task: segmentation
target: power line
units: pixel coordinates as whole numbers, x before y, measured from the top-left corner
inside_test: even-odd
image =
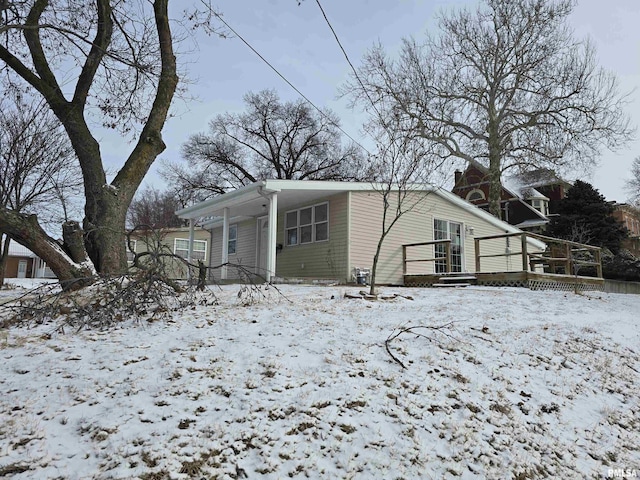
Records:
[[[261,59],[265,63],[309,104],[314,108],[325,118],[345,135],[370,155],[372,155],[370,151],[345,131],[345,130],[318,107],[305,95],[282,74],[245,39],[223,19],[221,15],[214,11],[213,14],[237,37]]]
[[[372,106],[384,125],[387,125],[383,120],[383,116],[377,108],[375,103],[369,94],[367,89],[364,85],[353,64],[349,58],[347,53],[345,49],[339,39],[336,32],[330,22],[319,0],[315,0],[324,18],[334,37],[344,56],[350,67],[353,72],[356,79],[362,88],[365,94]]]

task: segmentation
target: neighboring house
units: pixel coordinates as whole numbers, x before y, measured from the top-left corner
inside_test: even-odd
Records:
[[[264,180],[175,212],[179,217],[189,219],[191,227],[200,219],[205,218],[204,226],[211,229],[211,265],[236,264],[269,280],[275,277],[286,279],[327,279],[343,282],[353,282],[355,268],[370,269],[382,228],[383,196],[369,183],[285,180]],[[474,237],[519,233],[518,229],[446,191],[425,185],[410,188],[408,203],[414,207],[398,221],[385,240],[378,265],[377,280],[380,284],[403,284],[403,245],[442,239],[451,239],[451,263],[453,272],[475,272]],[[485,260],[483,271],[506,271],[510,269],[509,257],[497,257]],[[408,271],[420,269],[425,273],[440,273],[444,264],[433,261],[420,265],[412,264]],[[230,267],[215,271],[214,278],[223,280],[238,278],[235,269]],[[496,251],[503,254],[509,247],[508,240],[502,239],[496,243]],[[541,242],[531,241],[530,248],[539,251],[545,247]],[[435,247],[431,245],[431,257]]]
[[[510,224],[527,231],[543,233],[550,220],[550,216],[556,213],[557,202],[564,197],[571,184],[558,177],[553,171],[546,168],[502,178],[500,201],[503,219]],[[471,161],[465,172],[455,171],[455,182],[452,192],[462,198],[487,211],[490,183],[488,177],[488,169],[476,161]]]
[[[25,247],[12,240],[9,245],[9,252],[5,272],[5,278],[56,278],[51,270],[42,259]]]
[[[629,237],[622,242],[622,247],[628,250],[636,257],[640,257],[640,209],[631,205],[624,203],[614,203],[615,209],[612,215],[617,220],[622,223],[623,226],[626,227],[629,233]]]
[[[137,230],[131,235],[130,243],[127,249],[127,256],[129,264],[133,262],[135,253],[141,253],[149,251],[158,251],[162,248],[162,253],[172,253],[185,259],[189,258],[190,229],[185,227],[164,228],[151,231]],[[209,267],[211,233],[201,228],[195,228],[193,232],[193,245],[190,258],[193,264],[197,264],[201,260]],[[165,262],[169,275],[173,278],[186,279],[188,275],[186,266],[181,261]]]

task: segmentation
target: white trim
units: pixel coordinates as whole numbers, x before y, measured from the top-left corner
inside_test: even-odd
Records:
[[[486,196],[483,190],[476,188],[475,188],[468,192],[468,193],[465,198],[468,202],[480,200],[486,200]],[[481,196],[481,198],[475,199],[470,199],[471,196],[476,193],[479,193]]]
[[[227,240],[227,248],[228,256],[233,255],[237,255],[238,253],[237,248],[238,250],[238,236],[239,230],[237,222],[232,224],[229,224]],[[231,242],[235,242],[234,250],[235,251],[231,252],[228,247],[229,246]],[[231,239],[231,234],[233,230],[235,233],[235,237]]]
[[[278,197],[276,192],[274,192],[269,196],[268,215],[268,236],[267,259],[267,270],[265,276],[266,282],[271,282],[272,277],[276,275],[276,253],[277,231],[277,207]]]
[[[184,238],[176,237],[174,240],[173,254],[181,256],[177,252],[177,250],[185,251],[186,249],[186,256],[182,258],[187,258],[189,251],[188,247],[190,243],[190,238]],[[192,256],[194,252],[203,252],[205,257],[201,260],[205,261],[207,257],[207,240],[193,239],[193,247],[197,244],[204,244],[204,250],[192,248]],[[178,241],[187,241],[187,248],[185,249],[181,248],[177,249],[177,245]]]
[[[284,213],[284,247],[294,247],[302,245],[309,245],[315,243],[321,243],[329,241],[330,237],[329,226],[329,201],[324,201],[313,204],[286,211]],[[320,223],[326,223],[327,227],[327,238],[322,240],[316,240],[316,225]],[[326,220],[317,222],[315,218],[315,208],[326,204],[327,210],[327,216]],[[306,242],[302,242],[302,238],[301,227],[311,227],[311,239]],[[301,211],[306,210],[311,209],[311,216],[310,223],[301,224]],[[288,230],[293,230],[294,228],[297,230],[296,235],[296,244],[288,244]],[[287,227],[287,215],[296,212],[296,225],[292,227]]]
[[[268,215],[263,215],[256,218],[256,228],[255,226],[256,231],[255,238],[256,238],[255,245],[255,262],[254,273],[261,275],[262,273],[260,267],[261,257],[260,253],[261,245],[261,225],[264,220],[268,220]]]
[[[351,251],[352,217],[352,193],[350,190],[347,194],[347,242],[346,263],[345,267],[346,269],[345,278],[351,278],[352,269],[351,264]]]
[[[228,275],[227,262],[228,264],[228,255],[229,219],[229,207],[225,207],[223,210],[223,225],[222,234],[221,257],[221,280],[226,280]]]

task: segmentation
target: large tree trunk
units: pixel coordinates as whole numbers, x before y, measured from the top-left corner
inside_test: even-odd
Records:
[[[500,202],[502,190],[501,179],[501,152],[500,143],[499,124],[495,117],[496,117],[495,109],[492,102],[489,109],[489,121],[487,129],[488,137],[489,173],[489,183],[490,181],[488,204],[490,213],[500,219],[502,215]]]
[[[90,262],[76,263],[55,240],[48,236],[38,223],[36,215],[24,214],[0,207],[0,230],[4,231],[14,240],[30,249],[34,253],[44,260],[56,275],[64,290],[75,290],[91,283],[95,277],[95,271]]]
[[[82,171],[86,202],[84,223],[86,250],[96,270],[102,274],[118,274],[126,270],[125,231],[126,213],[134,194],[154,160],[165,148],[161,133],[178,81],[168,14],[168,0],[154,0],[153,5],[161,67],[153,103],[136,145],[111,184],[107,183],[98,142],[92,134],[85,119],[85,109],[92,88],[99,88],[94,85],[96,77],[112,39],[114,23],[110,0],[96,0],[97,13],[95,34],[75,86],[65,91],[74,91],[71,101],[65,97],[43,49],[40,22],[44,10],[49,7],[49,2],[43,0],[34,3],[25,22],[24,34],[33,66],[32,70],[18,58],[5,49],[0,48],[0,58],[42,95],[64,127],[76,154]],[[79,279],[87,275],[83,267],[75,264],[40,227],[35,217],[23,216],[6,210],[0,213],[0,226],[5,225],[13,238],[33,251],[46,261],[62,282],[69,282],[75,274]]]

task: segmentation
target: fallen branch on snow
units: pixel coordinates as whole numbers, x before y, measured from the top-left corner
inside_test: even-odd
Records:
[[[412,334],[417,338],[419,337],[424,338],[430,341],[435,341],[432,337],[420,332],[420,330],[433,331],[443,335],[448,338],[453,340],[457,340],[455,337],[446,331],[455,325],[453,321],[447,323],[435,326],[429,325],[420,325],[402,328],[396,330],[394,329],[385,341],[385,348],[390,357],[402,367],[402,368],[407,369],[406,365],[398,358],[393,353],[390,346],[391,342],[403,334]]]

